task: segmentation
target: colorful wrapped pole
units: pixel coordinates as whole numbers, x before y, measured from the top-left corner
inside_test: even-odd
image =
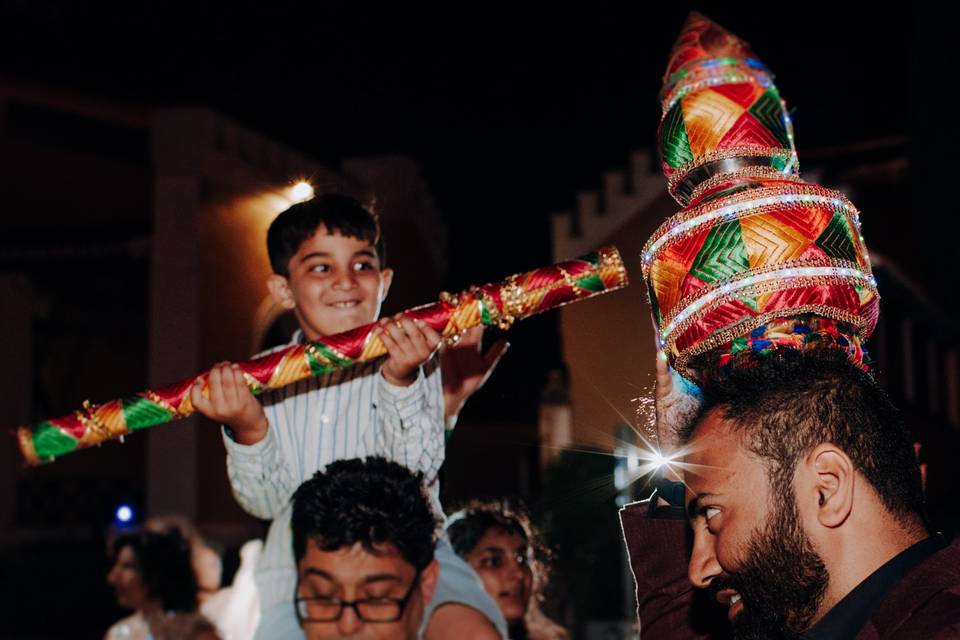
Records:
[[[507,278],[504,282],[469,288],[458,295],[442,294],[439,301],[404,312],[407,317],[424,321],[450,341],[467,329],[479,325],[509,327],[512,322],[570,303],[624,287],[628,282],[623,263],[615,247],[604,247],[589,255]],[[22,455],[28,464],[35,465],[50,462],[60,456],[157,425],[183,418],[194,412],[188,391],[196,380],[206,378],[207,372],[165,387],[143,391],[133,396],[96,405],[86,402],[74,413],[16,429]],[[385,355],[386,349],[375,332],[375,323],[310,343],[294,345],[239,364],[253,393],[279,388],[306,378],[344,368]]]

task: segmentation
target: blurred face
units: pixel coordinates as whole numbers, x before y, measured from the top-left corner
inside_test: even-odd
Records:
[[[218,554],[210,547],[202,543],[198,543],[193,547],[191,560],[198,585],[198,596],[202,602],[219,591],[222,572],[222,563]]]
[[[532,592],[533,577],[530,561],[530,551],[526,540],[518,533],[509,533],[503,529],[497,527],[488,529],[466,559],[480,577],[486,591],[495,600],[509,625],[522,620],[526,612]]]
[[[809,627],[819,609],[828,581],[826,569],[803,528],[792,488],[773,490],[766,467],[757,457],[743,448],[738,434],[732,431],[720,412],[714,411],[705,417],[690,444],[691,450],[685,461],[691,465],[685,473],[689,514],[694,532],[694,543],[689,566],[689,579],[695,587],[709,588],[717,602],[727,607],[735,638],[797,637]]]
[[[435,561],[418,574],[414,567],[402,557],[392,544],[380,545],[373,554],[358,543],[351,547],[328,551],[321,550],[311,538],[303,557],[298,564],[299,581],[297,597],[305,600],[298,603],[306,640],[323,640],[336,638],[414,640],[421,621],[425,602],[431,597],[437,574],[437,566]],[[339,602],[354,602],[357,607],[344,606],[337,620],[318,621],[338,616]],[[396,617],[399,612],[399,618],[391,621],[369,621]]]
[[[135,554],[129,545],[121,548],[117,555],[113,566],[107,575],[107,582],[115,591],[117,603],[121,607],[131,609],[141,609],[148,598],[145,588],[142,581],[138,562]]]
[[[393,275],[391,269],[382,269],[373,244],[364,240],[335,233],[331,235],[322,225],[313,236],[303,242],[288,264],[289,278],[274,274],[268,282],[273,298],[285,308],[293,310],[307,339],[312,340],[349,330],[376,321],[379,316],[381,303],[387,293]]]

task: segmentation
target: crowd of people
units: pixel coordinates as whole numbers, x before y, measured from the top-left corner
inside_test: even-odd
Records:
[[[376,333],[388,351],[387,357],[254,397],[239,367],[223,362],[191,389],[190,399],[200,413],[222,424],[230,483],[239,505],[256,517],[273,521],[261,549],[253,548],[244,576],[226,593],[217,593],[219,567],[200,537],[185,524],[161,520],[115,540],[109,581],[120,605],[135,612],[109,629],[107,638],[238,638],[563,639],[571,634],[542,611],[550,556],[522,506],[505,502],[475,502],[447,515],[439,500],[438,472],[444,459],[446,435],[461,407],[495,366],[501,346],[482,356],[476,331],[448,349],[430,325],[401,316],[378,319],[393,277],[375,215],[359,201],[342,195],[324,194],[288,208],[270,226],[267,242],[273,272],[267,283],[275,302],[295,315],[300,327],[291,342],[313,341],[378,321]],[[827,264],[839,254],[845,266],[821,266],[834,289],[816,291],[818,305],[800,305],[784,318],[772,314],[740,335],[731,328],[725,345],[705,332],[671,343],[673,369],[659,356],[656,398],[660,446],[675,457],[658,471],[655,496],[624,508],[621,517],[636,584],[640,630],[652,638],[960,638],[960,551],[932,530],[924,515],[921,477],[911,438],[898,412],[866,371],[858,328],[876,321],[874,295],[865,277],[842,298],[843,278],[857,278],[863,252],[831,209],[831,225],[807,252]],[[732,100],[765,101],[771,85],[756,62],[732,36],[694,15],[681,38],[672,82],[688,82],[676,99],[666,90],[665,113],[708,86]],[[686,261],[694,280],[666,276],[650,290],[661,337],[687,330],[685,311],[669,320],[664,307],[706,292],[730,307],[716,323],[747,307],[732,294],[733,280],[706,287],[708,265]],[[723,195],[776,186],[786,207],[798,199],[790,165],[754,169],[755,162],[692,186],[671,178],[683,204],[715,188]],[[710,76],[717,63],[685,68],[703,52],[734,51],[746,62],[725,76]],[[788,120],[769,121],[757,119],[793,151]],[[830,309],[856,294],[864,322]],[[731,210],[714,216],[707,204],[692,221],[730,225]],[[726,226],[721,231],[680,237],[685,242],[734,237]],[[817,281],[784,287],[802,297]],[[663,245],[679,236],[670,227],[658,241]],[[743,73],[735,89],[715,88]],[[762,157],[755,144],[737,157]],[[714,170],[717,150],[699,167]],[[739,64],[740,58],[713,57],[723,64]],[[680,382],[679,369],[700,386]],[[787,270],[778,277],[810,276]],[[689,157],[676,163],[690,172]]]

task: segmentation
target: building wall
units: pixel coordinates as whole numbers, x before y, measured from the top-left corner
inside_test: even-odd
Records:
[[[570,395],[573,409],[574,441],[579,445],[588,445],[611,451],[616,443],[614,436],[617,425],[624,422],[636,425],[638,405],[635,399],[647,393],[652,386],[655,357],[655,343],[650,311],[640,268],[641,247],[656,227],[677,208],[673,200],[664,194],[653,205],[645,209],[598,244],[616,244],[626,264],[631,285],[625,289],[582,304],[570,305],[561,309],[561,329],[564,357],[569,369]]]

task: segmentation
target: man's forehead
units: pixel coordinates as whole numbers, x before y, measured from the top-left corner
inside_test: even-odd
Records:
[[[699,421],[688,443],[687,449],[689,453],[684,457],[711,458],[722,456],[726,453],[741,449],[742,439],[741,429],[736,429],[736,422],[726,416],[722,407],[717,407],[708,411]]]
[[[758,461],[742,447],[742,440],[738,431],[733,428],[733,421],[725,417],[721,409],[714,409],[707,413],[700,422],[687,446],[688,451],[684,456],[682,465],[684,481],[688,488],[687,498],[703,493],[714,493],[735,480],[737,476],[752,468]]]
[[[404,559],[394,545],[388,543],[376,545],[373,550],[368,549],[358,542],[351,546],[328,551],[320,548],[313,539],[308,539],[305,553],[299,564],[301,575],[316,575],[343,584],[354,584],[366,581],[373,577],[383,578],[394,577],[402,581],[410,578],[416,571],[412,565]]]

